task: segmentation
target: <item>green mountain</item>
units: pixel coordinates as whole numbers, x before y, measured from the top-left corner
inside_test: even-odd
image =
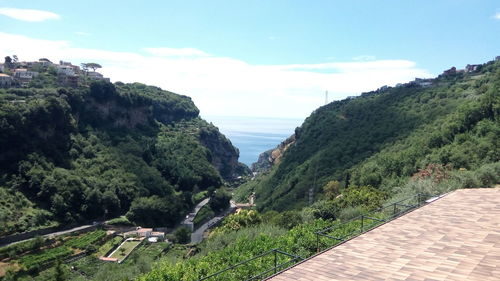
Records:
[[[89,87],[69,88],[60,88],[43,84],[38,88],[0,89],[0,236],[53,225],[68,224],[104,219],[126,214],[128,218],[139,224],[152,221],[157,225],[169,226],[179,221],[194,204],[193,199],[198,192],[212,188],[218,188],[247,172],[248,168],[238,162],[238,151],[216,128],[199,117],[198,110],[190,98],[141,84],[109,83],[102,81],[92,83]]]
[[[418,172],[430,167],[444,167],[452,171],[473,171],[483,169],[494,162],[497,168],[500,156],[500,60],[489,62],[472,71],[447,71],[436,79],[420,80],[396,87],[387,87],[352,98],[334,102],[319,108],[309,116],[295,134],[295,141],[285,150],[278,148],[280,162],[274,163],[269,171],[244,185],[237,191],[237,197],[244,200],[254,191],[256,203],[260,210],[275,210],[298,209],[307,205],[311,198],[315,201],[324,198],[323,190],[329,182],[338,181],[340,189],[353,186],[371,186],[388,193],[394,193],[396,188],[407,183],[410,178]]]

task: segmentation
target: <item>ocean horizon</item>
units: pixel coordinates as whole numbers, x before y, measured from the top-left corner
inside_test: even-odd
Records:
[[[258,160],[259,154],[275,147],[295,132],[295,128],[300,126],[305,119],[293,118],[250,117],[213,116],[202,116],[204,119],[213,124],[229,139],[233,145],[239,149],[240,154],[239,161],[249,166]]]

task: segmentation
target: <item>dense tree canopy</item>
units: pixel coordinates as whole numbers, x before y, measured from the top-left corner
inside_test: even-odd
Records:
[[[93,82],[88,88],[57,88],[43,79],[31,82],[34,88],[20,89],[0,89],[0,193],[9,195],[3,200],[7,206],[19,198],[30,203],[17,212],[8,211],[13,217],[0,216],[0,224],[4,226],[0,235],[62,223],[66,224],[99,219],[106,219],[127,213],[131,221],[147,226],[174,225],[193,205],[192,195],[208,188],[219,188],[223,183],[220,168],[213,165],[214,153],[204,142],[221,142],[220,146],[229,148],[228,154],[237,156],[237,151],[214,127],[198,117],[198,110],[189,98],[141,84],[113,84],[102,81]],[[39,76],[54,77],[50,72],[44,71]]]

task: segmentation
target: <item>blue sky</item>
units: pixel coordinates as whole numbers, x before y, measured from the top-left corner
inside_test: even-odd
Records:
[[[0,56],[16,54],[22,61],[46,57],[54,61],[62,59],[77,63],[93,61],[103,64],[101,72],[115,81],[131,82],[136,81],[156,85],[168,90],[191,96],[204,115],[266,116],[304,118],[313,110],[324,103],[324,92],[328,89],[330,99],[340,99],[384,86],[412,80],[416,77],[433,77],[452,66],[462,68],[469,63],[483,63],[500,54],[500,2],[476,0],[389,1],[131,1],[12,1],[0,0]]]

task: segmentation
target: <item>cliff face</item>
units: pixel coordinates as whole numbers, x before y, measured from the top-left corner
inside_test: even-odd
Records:
[[[233,181],[238,177],[250,173],[248,167],[238,161],[239,153],[238,149],[232,145],[232,143],[223,135],[219,132],[218,128],[205,122],[206,126],[199,132],[199,139],[203,146],[209,149],[211,153],[211,162],[216,168],[224,179],[227,181]]]
[[[284,154],[289,148],[295,144],[296,138],[294,134],[288,138],[284,141],[279,144],[276,148],[266,151],[260,154],[257,162],[252,164],[251,168],[252,172],[259,174],[267,172],[272,166],[280,163],[282,158]]]

